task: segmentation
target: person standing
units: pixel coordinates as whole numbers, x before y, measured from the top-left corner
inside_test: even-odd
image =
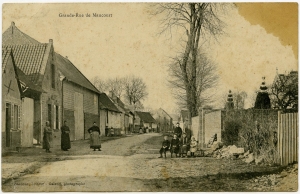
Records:
[[[180,154],[179,152],[180,157],[181,157],[183,158],[185,153],[186,156],[187,154],[188,149],[189,141],[185,133],[184,132],[180,140]]]
[[[187,126],[185,129],[186,136],[189,142],[190,141],[191,141],[192,132],[191,129],[190,130]]]
[[[61,149],[64,151],[69,151],[67,150],[71,148],[70,137],[69,135],[70,131],[69,127],[67,126],[67,122],[65,119],[64,124],[61,128]]]
[[[98,149],[100,151],[101,151],[101,147],[100,136],[101,133],[99,128],[96,124],[96,122],[94,122],[92,127],[88,129],[89,134],[90,132],[91,137],[90,148],[95,150]]]
[[[47,153],[51,153],[50,148],[50,141],[52,133],[52,132],[49,121],[46,121],[46,126],[44,128],[43,144],[43,149],[45,149]]]
[[[179,122],[178,124],[177,122],[176,127],[174,130],[174,134],[176,134],[178,138],[181,138],[182,130],[179,125]]]

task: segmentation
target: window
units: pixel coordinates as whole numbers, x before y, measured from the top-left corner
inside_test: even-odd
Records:
[[[19,120],[19,109],[17,105],[14,105],[14,112],[13,116],[14,114],[13,119],[13,129],[16,130],[20,127],[18,126]]]
[[[51,82],[52,88],[56,89],[55,88],[55,67],[53,63],[51,66]]]
[[[56,110],[56,105],[53,105],[53,122],[54,122],[52,126],[53,126],[53,129],[56,129],[56,113],[57,115]]]
[[[48,119],[47,119],[49,122],[51,128],[52,120],[52,108],[51,104],[48,104]]]
[[[21,115],[20,106],[18,106],[18,129],[22,128],[21,127],[20,124],[21,126]]]

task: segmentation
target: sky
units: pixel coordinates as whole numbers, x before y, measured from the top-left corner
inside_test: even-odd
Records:
[[[14,20],[16,26],[22,31],[40,42],[46,43],[53,39],[55,52],[67,57],[90,81],[95,75],[103,79],[135,75],[142,77],[146,83],[149,94],[143,105],[152,109],[162,108],[169,113],[174,113],[178,108],[175,100],[167,83],[168,77],[168,65],[171,57],[175,56],[181,48],[181,30],[173,31],[171,40],[167,34],[159,35],[159,17],[150,16],[148,3],[95,3],[85,4],[67,3],[63,4],[4,4],[2,8],[2,31],[6,30]],[[229,89],[233,91],[242,90],[247,92],[249,96],[253,95],[254,91],[258,89],[262,81],[261,77],[266,76],[266,83],[270,84],[276,76],[276,67],[279,73],[284,73],[293,70],[298,70],[298,15],[297,4],[250,4],[240,3],[227,10],[226,14],[222,15],[222,19],[227,25],[224,30],[227,34],[218,37],[218,41],[208,40],[203,43],[203,47],[208,56],[217,66],[217,72],[220,78],[218,87],[214,88],[215,108],[222,108],[224,100],[222,99]],[[62,14],[77,14],[75,13],[93,15],[93,13],[106,14],[112,14],[112,17],[74,17],[70,18],[58,16]]]

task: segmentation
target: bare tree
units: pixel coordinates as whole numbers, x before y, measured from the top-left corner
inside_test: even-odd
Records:
[[[281,74],[277,75],[277,76],[273,84],[270,88],[270,93],[271,103],[274,108],[278,109],[282,109],[284,110],[288,108],[298,108],[298,72],[290,72],[290,74],[286,75]]]
[[[244,91],[236,90],[238,91],[233,92],[233,96],[234,108],[237,109],[244,109],[245,105],[245,101],[247,97],[247,93]]]
[[[124,96],[130,105],[134,105],[135,108],[142,107],[141,101],[146,98],[148,94],[146,90],[147,89],[146,85],[142,79],[138,77],[132,76],[125,78],[124,85],[125,92]]]
[[[123,92],[125,88],[125,82],[124,84],[125,79],[123,78],[119,78],[115,77],[117,78],[111,78],[107,80],[106,79],[105,85],[106,83],[106,87],[108,91],[112,91],[117,97],[121,98]]]
[[[209,105],[212,101],[212,97],[214,94],[211,89],[217,85],[218,79],[218,75],[216,72],[216,65],[212,62],[208,60],[204,53],[202,53],[197,56],[198,57],[196,69],[196,109],[202,106]],[[176,99],[181,107],[183,108],[187,107],[188,103],[192,103],[187,99],[184,79],[180,67],[179,63],[178,61],[169,65],[170,80],[169,81],[170,85],[173,89],[173,94]],[[187,66],[187,75],[189,79],[192,75],[192,70],[193,66],[191,60],[189,60]]]
[[[222,4],[204,3],[164,3],[155,5],[155,11],[152,13],[155,15],[163,15],[163,19],[161,21],[161,33],[166,32],[170,32],[172,35],[172,28],[181,28],[185,31],[187,40],[186,41],[186,45],[184,51],[181,56],[176,58],[180,68],[182,77],[184,81],[185,93],[186,100],[188,109],[192,116],[198,115],[197,108],[198,104],[197,99],[197,78],[196,80],[197,72],[197,56],[199,52],[199,42],[200,38],[207,34],[211,35],[214,37],[218,34],[223,33],[222,29],[224,24],[217,15],[218,10],[222,8]],[[188,63],[189,59],[191,62],[191,68],[188,68]],[[187,76],[190,74],[192,76]]]
[[[96,76],[91,81],[98,90],[102,92],[107,92],[112,91],[117,97],[121,98],[122,94],[123,94],[125,85],[124,82],[125,78],[110,78],[106,80],[103,80]]]
[[[104,92],[107,91],[108,87],[107,89],[107,85],[105,81],[100,79],[98,76],[95,76],[91,81],[91,82],[100,92]]]
[[[234,106],[234,109],[244,109],[245,107],[245,102],[247,98],[247,93],[244,91],[236,90],[238,91],[233,91],[232,94]],[[226,105],[228,97],[228,92],[222,95],[223,97],[222,103],[224,104],[224,107],[226,107]],[[254,96],[255,95],[251,96],[252,100],[254,99],[253,106],[254,106],[256,95]]]

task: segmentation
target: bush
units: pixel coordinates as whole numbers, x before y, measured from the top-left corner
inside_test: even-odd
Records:
[[[224,129],[225,127],[225,129],[222,134],[222,139],[225,145],[232,145],[237,143],[239,139],[239,131],[241,127],[241,123],[239,121],[231,120],[227,120],[229,121],[225,121]]]
[[[277,130],[277,112],[273,110],[261,110],[249,109],[247,110],[238,110],[228,111],[225,118],[224,125],[225,130],[222,133],[222,139],[226,145],[234,144],[238,147],[243,147],[247,152],[248,150],[256,156],[261,156],[269,163],[273,163],[276,159],[277,155],[276,150],[273,143],[273,132]]]

